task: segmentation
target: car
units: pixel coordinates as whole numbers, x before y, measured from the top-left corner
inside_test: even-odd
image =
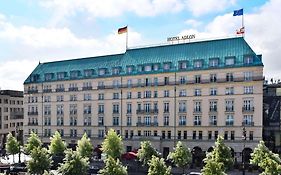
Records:
[[[14,163],[16,164],[12,164],[10,167],[10,173],[13,174],[18,174],[20,172],[27,172],[26,164],[24,163]]]
[[[93,165],[91,166],[90,167],[88,171],[89,174],[97,174],[100,169],[99,167]]]
[[[189,175],[201,175],[201,173],[199,172],[190,172]]]

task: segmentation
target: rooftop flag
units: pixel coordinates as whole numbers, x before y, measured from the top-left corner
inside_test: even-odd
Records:
[[[234,10],[233,16],[239,16],[243,15],[243,7],[242,9],[236,10]]]
[[[127,32],[127,26],[123,27],[118,29],[118,34],[122,34]]]
[[[240,28],[240,29],[236,31],[236,34],[244,34],[245,32],[245,27],[244,27]]]

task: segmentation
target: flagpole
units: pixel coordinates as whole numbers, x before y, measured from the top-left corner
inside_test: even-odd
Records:
[[[244,21],[244,10],[243,8],[242,21],[242,28],[244,28],[244,31],[242,35],[244,37],[245,36],[245,32]]]
[[[128,35],[129,31],[128,28],[128,24],[127,26],[126,39],[126,50],[128,50]]]

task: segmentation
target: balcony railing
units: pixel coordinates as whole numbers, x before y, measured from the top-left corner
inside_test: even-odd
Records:
[[[158,109],[145,110],[137,109],[136,112],[138,114],[158,114]]]
[[[31,111],[33,112],[28,112],[28,115],[38,115],[38,112],[36,111]]]
[[[70,87],[72,88],[68,88],[68,91],[78,91],[78,87]]]
[[[37,126],[38,124],[38,122],[29,122],[28,125],[31,126]]]
[[[36,89],[32,89],[34,90],[28,90],[27,93],[30,94],[34,93],[38,93],[38,90]]]
[[[250,121],[248,121],[244,122],[246,121],[242,122],[242,126],[254,126],[254,122]]]
[[[91,86],[85,86],[87,87],[82,87],[82,90],[92,90],[94,88]]]
[[[230,108],[226,108],[225,111],[226,112],[234,112],[234,108],[228,107]]]
[[[136,126],[158,126],[158,122],[138,122],[137,121]]]
[[[43,93],[51,93],[52,91],[52,89],[43,89]]]
[[[254,107],[242,107],[242,112],[254,112]]]
[[[209,108],[209,112],[217,112],[217,108]]]
[[[227,126],[233,126],[234,122],[232,121],[226,121],[225,124]]]
[[[57,87],[56,92],[64,92],[66,90],[63,88],[58,88]]]

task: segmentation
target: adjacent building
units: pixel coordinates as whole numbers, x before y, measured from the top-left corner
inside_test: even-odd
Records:
[[[95,146],[100,145],[108,129],[112,128],[124,138],[125,150],[129,151],[140,147],[140,141],[147,139],[165,156],[171,151],[176,142],[180,140],[193,150],[196,159],[201,159],[204,152],[211,150],[218,135],[224,136],[225,141],[231,148],[236,160],[241,161],[242,150],[246,150],[247,156],[262,138],[263,69],[262,56],[256,54],[242,37],[213,40],[130,49],[124,53],[120,54],[42,63],[37,66],[24,82],[25,120],[24,136],[28,136],[31,131],[37,132],[41,136],[44,143],[48,143],[50,137],[55,131],[59,131],[64,139],[70,146],[74,146],[83,134],[87,133]],[[242,138],[244,126],[246,130],[246,142]]]
[[[5,146],[5,145],[8,133],[10,132],[15,136],[16,136],[18,140],[22,143],[23,143],[23,125],[24,119],[23,96],[23,92],[21,91],[5,90],[0,90],[0,145],[1,151]]]

